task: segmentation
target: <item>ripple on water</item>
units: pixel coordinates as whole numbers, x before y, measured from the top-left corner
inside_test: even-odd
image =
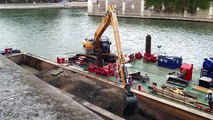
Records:
[[[2,10],[0,12],[0,41],[1,39],[0,49],[7,47],[11,47],[16,48],[54,60],[58,56],[69,56],[83,51],[81,42],[84,38],[93,37],[95,31],[101,21],[101,17],[92,17],[87,16],[86,9],[51,9],[47,10],[8,10],[10,11]],[[194,64],[198,68],[202,66],[203,57],[204,58],[212,56],[213,46],[213,27],[212,23],[186,22],[180,21],[157,20],[120,18],[119,21],[120,32],[123,49],[126,54],[133,52],[142,51],[144,52],[144,48],[146,35],[150,34],[152,37],[152,52],[154,53],[158,51],[157,45],[162,45],[161,51],[171,55],[182,56],[185,62]],[[112,27],[109,27],[104,34],[110,38],[112,42],[112,51],[116,52]]]

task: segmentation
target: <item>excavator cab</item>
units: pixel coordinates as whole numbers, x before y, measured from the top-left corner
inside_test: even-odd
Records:
[[[107,36],[102,36],[100,42],[100,48],[102,51],[102,53],[110,53],[110,47],[111,43],[108,38]]]
[[[97,50],[96,52],[94,46],[96,44],[94,38],[90,38],[88,39],[84,39],[83,42],[83,47],[86,53],[86,54],[93,55],[91,54],[96,54]],[[100,43],[100,48],[103,54],[110,53],[110,48],[111,42],[110,42],[108,37],[106,36],[102,36],[99,41],[96,42],[100,42],[99,45]]]

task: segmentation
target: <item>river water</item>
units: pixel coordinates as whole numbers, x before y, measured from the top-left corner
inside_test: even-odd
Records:
[[[62,57],[70,56],[83,51],[82,46],[82,39],[89,37],[93,37],[95,31],[101,21],[101,17],[92,17],[87,15],[87,9],[49,9],[45,10],[0,10],[0,48],[1,50],[7,47],[11,47],[23,50],[21,51],[32,53],[44,57],[48,59],[55,60],[57,56]],[[152,53],[157,53],[161,52],[166,53],[169,55],[182,56],[185,63],[195,64],[195,68],[201,68],[203,59],[207,57],[213,56],[213,23],[186,22],[182,21],[155,20],[143,19],[138,19],[122,18],[118,19],[119,23],[121,39],[123,47],[124,53],[128,54],[130,53],[139,51],[144,52],[145,40],[146,35],[150,34],[152,37]],[[112,42],[112,52],[116,52],[115,45],[113,38],[113,33],[111,25],[104,34],[104,35],[109,37]],[[162,45],[162,48],[158,49],[157,45]]]

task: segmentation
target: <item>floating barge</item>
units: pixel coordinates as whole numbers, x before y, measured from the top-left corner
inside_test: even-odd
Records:
[[[212,113],[210,113],[205,109],[209,107],[205,101],[204,103],[205,95],[207,94],[193,89],[194,86],[197,86],[197,78],[199,78],[199,71],[193,71],[193,79],[190,83],[188,87],[184,88],[185,92],[191,91],[187,94],[191,95],[191,97],[182,96],[173,92],[169,92],[169,89],[178,86],[168,85],[166,82],[166,77],[169,73],[174,72],[178,72],[178,70],[173,70],[161,67],[156,66],[156,64],[150,63],[145,63],[141,60],[129,63],[133,66],[128,68],[130,72],[134,72],[141,71],[146,74],[150,77],[150,81],[146,82],[147,83],[142,83],[138,81],[134,81],[132,88],[133,93],[137,96],[138,108],[142,112],[149,115],[153,119],[208,119],[212,119],[213,117]],[[88,72],[85,66],[78,66],[67,64],[59,64],[43,58],[27,53],[26,54],[22,53],[16,53],[18,54],[13,54],[6,56],[11,60],[33,74],[38,74],[42,72],[42,71],[46,71],[51,69],[60,68],[73,72],[85,77],[84,79],[89,78],[101,84],[113,87],[122,91],[124,90],[122,85],[119,80],[115,80],[115,76],[109,77],[105,77]],[[157,94],[152,93],[152,86],[153,82],[157,83]],[[141,84],[143,90],[138,90],[138,84]],[[162,89],[159,87],[165,85],[168,89]],[[55,74],[60,74],[60,71],[56,71]],[[195,93],[196,97],[195,95],[190,93]]]

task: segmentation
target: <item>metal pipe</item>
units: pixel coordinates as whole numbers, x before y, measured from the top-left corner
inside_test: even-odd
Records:
[[[145,52],[145,53],[150,54],[151,54],[151,37],[152,36],[148,35],[147,34],[146,39]]]

